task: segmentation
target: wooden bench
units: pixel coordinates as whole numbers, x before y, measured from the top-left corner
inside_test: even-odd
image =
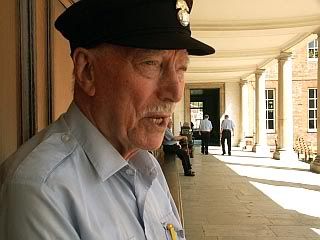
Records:
[[[241,146],[243,151],[252,151],[253,145],[254,145],[253,142],[253,136],[245,136],[244,139],[244,145]]]
[[[176,155],[174,154],[165,154],[162,149],[162,147],[152,152],[154,153],[153,154],[157,159],[159,162],[166,179],[170,190],[170,192],[177,207],[180,217],[182,224],[184,223],[183,217],[183,213],[181,197],[181,188],[179,176],[179,172],[177,164],[181,163],[180,162],[176,160]]]
[[[297,151],[298,157],[298,159],[300,159],[306,162],[310,163],[315,158],[316,154],[316,148],[314,148],[310,142],[307,143],[304,139],[303,137],[297,137],[296,139],[294,149],[296,153]]]

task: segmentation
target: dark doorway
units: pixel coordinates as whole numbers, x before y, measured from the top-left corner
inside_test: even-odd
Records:
[[[210,141],[209,145],[214,146],[220,146],[220,96],[219,98],[220,93],[219,89],[190,89],[190,100],[191,120],[194,124],[195,133],[194,133],[195,139],[199,140],[200,138],[197,131],[200,123],[200,120],[203,119],[204,114],[208,114],[213,126],[213,129],[211,133]]]

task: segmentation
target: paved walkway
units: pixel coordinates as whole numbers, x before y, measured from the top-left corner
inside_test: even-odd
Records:
[[[273,160],[269,158],[256,157],[253,152],[243,152],[238,149],[233,149],[232,156],[222,156],[220,148],[214,147],[209,150],[210,155],[201,155],[197,147],[195,157],[192,161],[193,168],[196,172],[196,177],[186,177],[180,174],[184,218],[187,240],[309,240],[320,239],[320,174],[309,173],[309,164],[298,161]]]

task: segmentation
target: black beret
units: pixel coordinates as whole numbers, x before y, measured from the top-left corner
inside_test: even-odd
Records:
[[[69,7],[56,19],[55,26],[70,43],[71,51],[78,47],[90,48],[102,43],[109,43],[129,47],[149,49],[186,49],[190,55],[207,55],[216,52],[212,47],[197,40],[191,37],[191,33],[189,21],[189,15],[192,6],[191,1],[179,0],[80,0]]]

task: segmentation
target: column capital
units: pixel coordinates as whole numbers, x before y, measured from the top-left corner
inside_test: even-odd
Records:
[[[320,35],[320,28],[319,28],[317,29],[313,32],[313,33],[317,35],[319,39]]]
[[[264,73],[266,69],[256,69],[255,74],[256,78],[258,76],[260,76]]]
[[[290,58],[292,57],[292,52],[281,52],[279,56],[277,57],[278,61],[286,61]]]
[[[247,85],[249,81],[246,79],[240,79],[240,86],[242,86]]]

